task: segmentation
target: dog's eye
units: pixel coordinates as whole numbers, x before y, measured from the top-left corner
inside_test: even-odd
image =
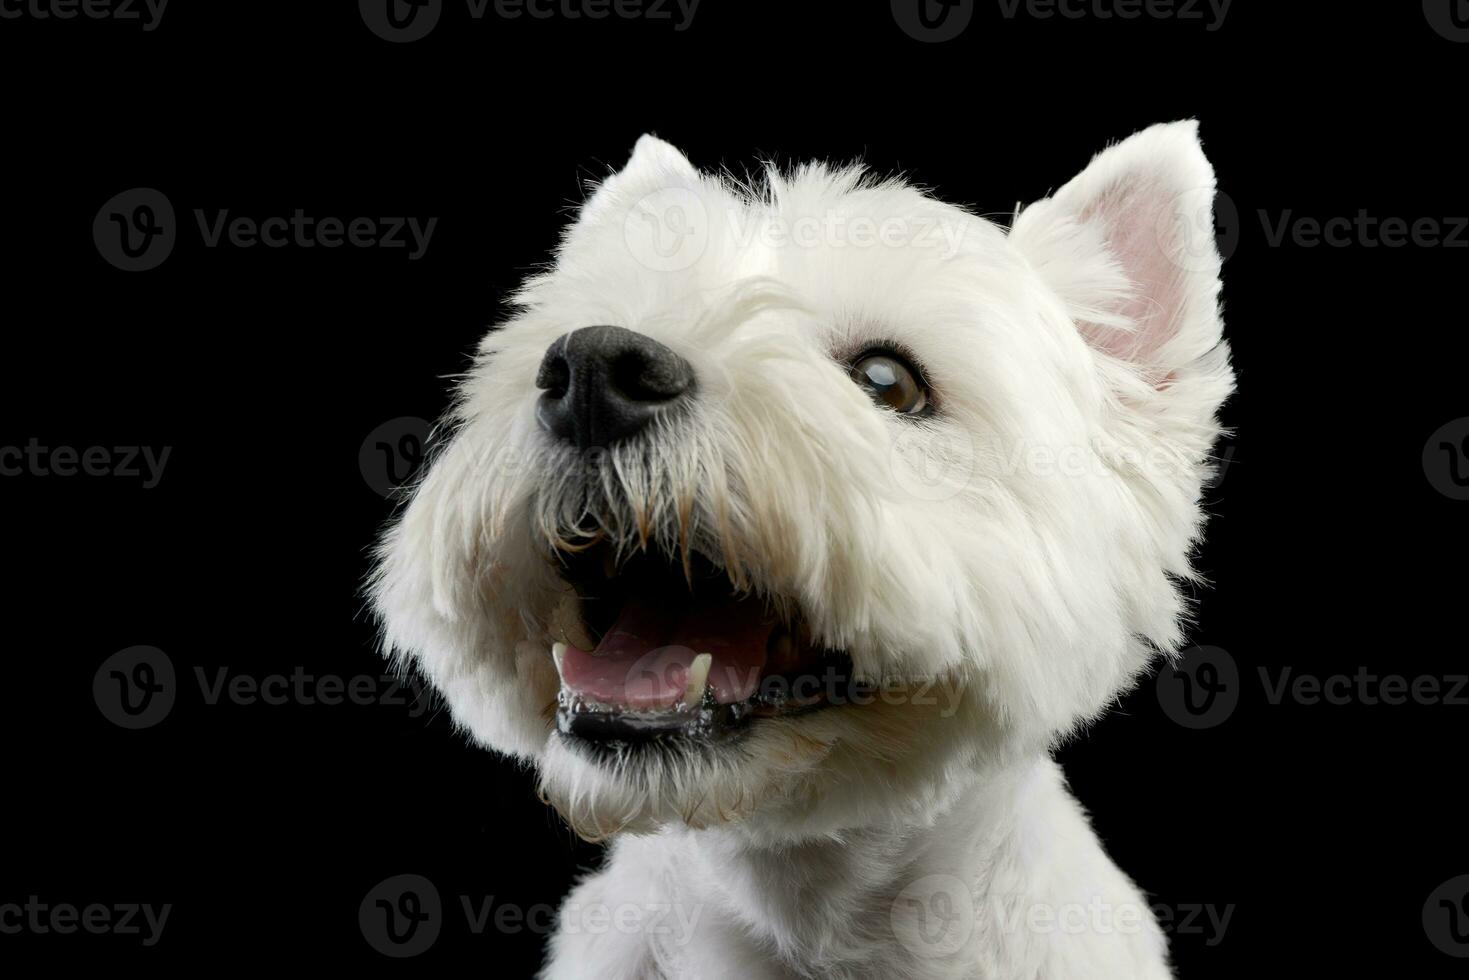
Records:
[[[873,351],[860,356],[852,364],[850,375],[853,381],[868,391],[876,402],[901,414],[912,415],[923,413],[928,408],[928,394],[916,371],[894,353],[885,351]]]

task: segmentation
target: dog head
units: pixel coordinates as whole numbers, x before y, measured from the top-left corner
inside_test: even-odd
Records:
[[[953,769],[1038,751],[1103,710],[1159,653],[1175,650],[1217,414],[1233,383],[1218,310],[1220,263],[1213,232],[1214,177],[1191,122],[1156,126],[1106,150],[1057,193],[1021,211],[1008,230],[901,183],[815,165],[746,182],[698,173],[672,146],[644,136],[626,167],[597,187],[565,234],[552,267],[523,284],[512,317],[486,336],[425,474],[383,540],[371,591],[390,652],[422,670],[475,741],[537,763],[546,797],[587,837],[724,823],[800,835],[928,808]]]

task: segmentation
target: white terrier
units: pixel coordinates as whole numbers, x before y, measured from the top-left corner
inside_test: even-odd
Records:
[[[1020,211],[1009,231],[903,184],[817,164],[747,182],[699,173],[671,145],[643,136],[626,168],[600,184],[566,232],[554,265],[523,285],[513,317],[486,336],[433,461],[383,542],[372,590],[388,649],[431,679],[475,741],[538,766],[543,796],[587,839],[614,839],[606,865],[567,898],[545,978],[1167,978],[1167,945],[1139,890],[1108,859],[1049,754],[1056,742],[1099,714],[1162,653],[1178,648],[1210,452],[1233,377],[1221,331],[1212,174],[1192,122],[1155,126],[1105,151],[1055,195]]]

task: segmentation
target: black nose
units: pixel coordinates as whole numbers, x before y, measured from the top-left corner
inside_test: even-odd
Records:
[[[694,374],[691,365],[668,347],[643,334],[615,326],[589,326],[567,333],[551,344],[541,364],[535,384],[543,391],[537,406],[538,422],[550,433],[583,449],[608,446],[638,434],[654,417],[693,390]]]

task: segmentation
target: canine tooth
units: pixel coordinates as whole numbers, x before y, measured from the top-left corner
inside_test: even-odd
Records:
[[[702,701],[706,686],[708,674],[712,663],[712,653],[701,653],[696,656],[688,668],[687,683],[682,702],[687,706],[696,706]]]
[[[567,645],[561,642],[556,642],[552,644],[551,652],[559,678],[562,674],[562,666]]]

